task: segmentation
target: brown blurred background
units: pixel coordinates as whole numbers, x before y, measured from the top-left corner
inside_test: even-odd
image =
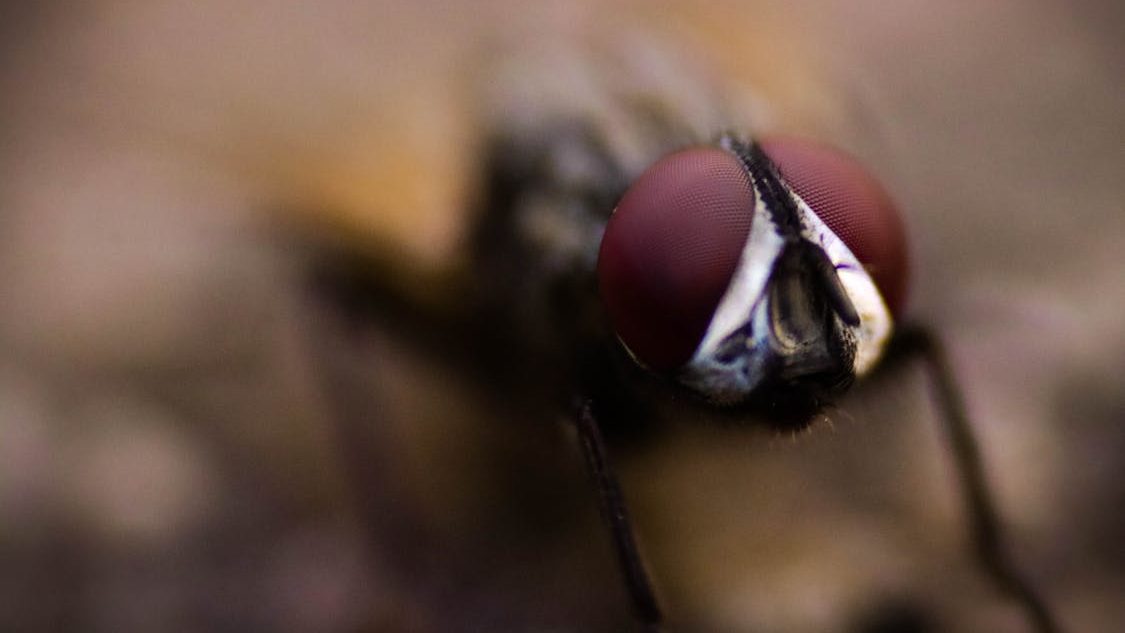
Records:
[[[940,328],[949,340],[1018,559],[1073,631],[1113,631],[1125,620],[1125,298],[1125,13],[1118,2],[954,2],[796,1],[542,3],[214,1],[188,3],[95,0],[0,7],[0,631],[615,631],[631,624],[573,441],[556,419],[498,424],[523,414],[405,339],[375,328],[343,340],[331,319],[306,305],[304,255],[292,227],[340,235],[411,279],[456,269],[489,106],[478,97],[491,63],[544,33],[595,61],[588,42],[649,43],[704,68],[744,105],[755,127],[828,139],[865,159],[906,211],[917,265],[910,314]],[[908,372],[861,387],[832,420],[795,439],[753,430],[679,425],[618,462],[674,631],[1022,631],[1026,623],[977,572],[969,556],[952,473],[918,373]],[[341,409],[322,377],[340,371],[372,424],[365,521],[334,428]],[[280,209],[311,209],[297,220]]]

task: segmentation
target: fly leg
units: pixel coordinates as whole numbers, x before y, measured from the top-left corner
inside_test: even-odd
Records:
[[[592,402],[586,399],[579,407],[575,422],[581,447],[589,472],[597,491],[602,515],[610,534],[620,570],[636,616],[646,633],[658,633],[661,629],[662,615],[653,590],[652,585],[638,549],[632,525],[616,475],[609,461],[608,453]]]
[[[1020,605],[1038,633],[1058,633],[1060,629],[1056,619],[1046,602],[1017,567],[1005,544],[1003,529],[993,494],[986,477],[980,447],[967,414],[962,392],[956,381],[944,345],[933,331],[923,326],[908,326],[897,333],[889,354],[900,359],[921,358],[932,386],[934,400],[939,410],[939,417],[959,478],[959,486],[969,523],[976,556],[980,565],[1000,590]]]

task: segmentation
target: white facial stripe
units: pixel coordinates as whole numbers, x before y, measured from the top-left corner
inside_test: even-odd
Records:
[[[717,403],[736,403],[752,392],[764,376],[762,365],[769,329],[768,304],[762,300],[775,262],[785,244],[760,196],[755,190],[755,207],[750,232],[730,284],[720,302],[701,342],[679,379]],[[746,349],[735,358],[725,361],[720,359],[720,346],[752,319],[754,324],[751,330],[755,338],[745,340]]]
[[[714,354],[719,344],[747,322],[754,304],[763,294],[773,267],[773,263],[779,255],[784,241],[778,233],[760,196],[756,192],[754,213],[749,236],[741,254],[734,276],[718,306],[703,338],[696,350],[691,362],[703,361]]]
[[[756,194],[753,220],[734,275],[715,312],[699,346],[686,366],[683,379],[720,400],[737,400],[755,388],[759,379],[754,349],[766,340],[768,328],[767,303],[763,300],[767,282],[784,244],[761,197]],[[803,237],[822,248],[836,267],[836,272],[859,316],[859,325],[851,329],[856,339],[855,376],[861,376],[874,368],[890,338],[893,319],[874,282],[849,248],[800,197],[794,195],[800,216]],[[732,365],[715,361],[721,344],[752,319],[754,323],[745,358]]]
[[[893,329],[893,320],[887,307],[873,280],[849,248],[816,214],[804,201],[794,194],[804,228],[802,232],[805,238],[821,246],[837,269],[837,274],[860,318],[860,325],[854,330],[857,340],[855,371],[857,376],[862,376],[872,369],[881,357]]]

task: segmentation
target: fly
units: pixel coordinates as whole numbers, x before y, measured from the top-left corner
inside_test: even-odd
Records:
[[[700,133],[699,128],[717,128],[718,115],[701,125],[686,125],[678,112],[608,91],[612,116],[591,116],[591,105],[558,106],[543,116],[499,116],[483,158],[481,207],[470,239],[470,278],[441,316],[407,307],[393,287],[367,272],[362,285],[341,285],[341,268],[318,278],[322,285],[427,326],[431,345],[463,348],[480,368],[520,381],[528,363],[547,368],[543,396],[570,410],[637,621],[645,631],[662,631],[663,616],[635,540],[624,496],[612,467],[604,431],[640,426],[662,402],[675,399],[728,419],[762,420],[778,428],[802,427],[887,360],[921,358],[935,387],[935,401],[957,469],[979,562],[998,587],[1023,607],[1038,632],[1058,631],[1053,615],[1007,555],[973,431],[939,339],[924,327],[900,324],[909,278],[906,236],[899,213],[877,180],[852,157],[827,145],[803,139],[768,136],[755,140],[736,131]]]

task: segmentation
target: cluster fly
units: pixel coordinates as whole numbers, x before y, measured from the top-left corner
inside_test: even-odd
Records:
[[[456,309],[424,318],[437,343],[473,348],[467,355],[516,374],[535,373],[550,386],[541,393],[570,414],[640,630],[664,631],[662,612],[634,536],[625,497],[612,467],[605,432],[640,426],[659,401],[673,398],[726,420],[764,421],[777,429],[805,428],[850,388],[890,360],[917,358],[927,371],[955,467],[977,558],[991,582],[1022,607],[1037,632],[1058,631],[1053,615],[1008,556],[972,428],[941,342],[930,329],[901,321],[909,282],[908,244],[899,212],[879,182],[857,160],[825,143],[790,136],[752,135],[749,121],[711,85],[663,59],[631,55],[624,70],[576,60],[567,53],[545,64],[518,56],[495,71],[484,103],[489,137],[479,162],[482,190],[469,244],[469,274]],[[329,266],[317,283],[391,312],[404,298],[370,270],[355,284],[355,270]]]

